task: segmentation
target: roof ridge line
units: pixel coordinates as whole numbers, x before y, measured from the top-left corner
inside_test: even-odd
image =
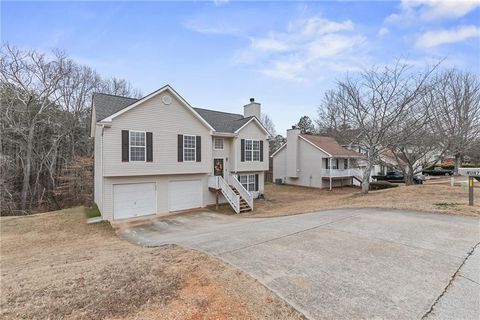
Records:
[[[106,95],[114,97],[130,99],[135,100],[140,100],[143,98],[135,98],[124,96],[117,95],[105,93],[99,92],[94,92],[93,95],[102,94],[102,95]]]
[[[212,112],[216,112],[220,113],[236,115],[241,116],[245,118],[243,115],[236,113],[231,112],[227,112],[215,110],[203,108],[198,107],[194,107],[194,109],[198,109]]]

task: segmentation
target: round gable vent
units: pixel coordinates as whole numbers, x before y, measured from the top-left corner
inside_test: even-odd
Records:
[[[170,105],[172,103],[172,99],[169,95],[166,95],[162,96],[162,102],[166,105]]]

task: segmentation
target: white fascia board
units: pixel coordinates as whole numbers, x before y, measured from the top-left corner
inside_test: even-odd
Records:
[[[269,136],[271,135],[268,131],[258,119],[254,116],[250,119],[250,120],[234,132],[237,133],[238,133],[251,122],[254,121],[258,124],[265,133]]]
[[[270,157],[272,158],[279,152],[288,144],[286,143],[284,143],[281,147],[274,152]]]

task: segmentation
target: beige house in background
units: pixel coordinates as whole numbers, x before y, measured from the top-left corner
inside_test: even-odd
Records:
[[[325,136],[305,134],[301,134],[300,130],[296,128],[287,130],[287,142],[274,153],[272,154],[273,162],[273,177],[274,181],[288,184],[311,187],[322,188],[331,188],[340,186],[353,185],[361,181],[362,172],[358,167],[358,160],[364,157],[364,155],[355,151],[347,149],[339,145],[337,141],[333,138]]]
[[[253,209],[253,199],[264,191],[264,173],[268,168],[268,133],[260,121],[261,105],[252,99],[244,108],[244,114],[235,114],[191,107],[171,86],[167,85],[141,99],[135,99],[98,93],[93,98],[91,125],[91,135],[94,139],[95,151],[95,170],[94,200],[105,220],[115,220],[153,214],[165,214],[176,211],[204,207],[217,201],[228,202],[236,213]]]

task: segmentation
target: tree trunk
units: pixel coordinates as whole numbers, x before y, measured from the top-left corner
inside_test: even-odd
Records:
[[[367,166],[364,171],[363,173],[362,182],[362,192],[363,194],[367,194],[369,190],[370,177],[372,168],[373,166],[370,161],[368,161]]]
[[[24,160],[23,177],[21,196],[21,210],[26,210],[26,206],[28,193],[30,185],[31,164],[32,160],[33,146],[34,132],[35,128],[33,124],[29,130],[27,138],[26,147],[26,156]]]
[[[453,175],[454,174],[455,176],[459,175],[459,170],[458,170],[461,166],[462,162],[462,158],[460,154],[455,154],[455,162]]]
[[[405,183],[408,187],[409,186],[414,184],[414,178],[413,180],[414,174],[414,170],[412,165],[408,164],[408,168],[403,172],[404,174]]]

